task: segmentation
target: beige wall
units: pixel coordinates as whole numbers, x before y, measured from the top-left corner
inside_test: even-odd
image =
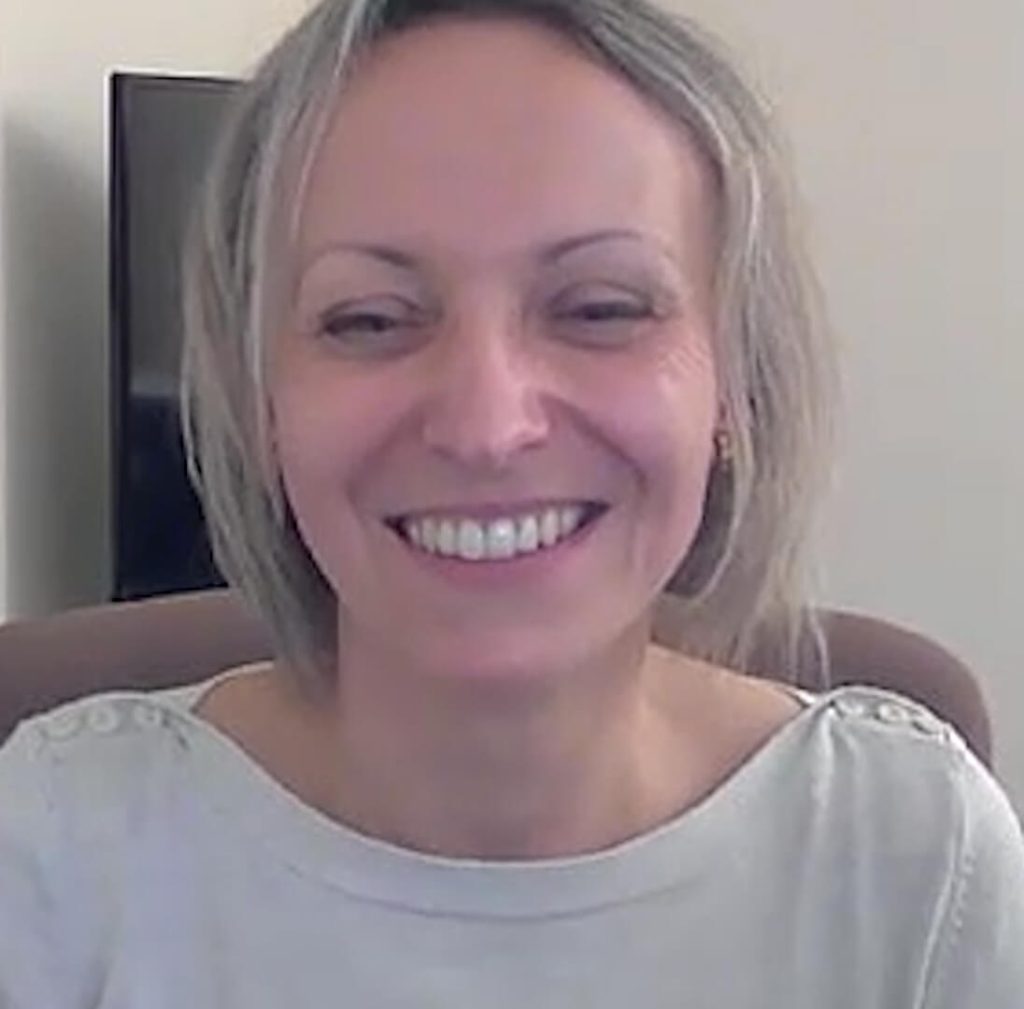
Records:
[[[0,288],[0,454],[8,456],[0,480],[0,555],[6,562],[0,597],[0,615],[39,613],[105,597],[109,583],[107,396],[106,76],[113,69],[144,69],[238,74],[307,5],[306,0],[66,0],[0,3],[0,58],[3,68],[0,150],[4,177],[0,192],[0,243],[6,263]]]
[[[1024,9],[1019,0],[823,3],[819,0],[670,0],[727,36],[777,101],[793,142],[824,280],[845,351],[850,413],[839,489],[828,513],[826,552],[831,599],[920,627],[944,640],[979,670],[995,710],[1002,773],[1024,809],[1024,654],[1018,626],[1024,567],[1024,338],[1024,284],[1011,282],[1010,265],[1023,262],[1024,204],[1014,182],[1024,177]],[[104,79],[110,67],[235,72],[304,5],[303,0],[103,0],[35,4],[26,2],[0,6],[3,171],[0,216],[7,266],[0,289],[0,457],[7,448],[6,487],[0,467],[0,555],[7,558],[6,601],[0,583],[0,613],[41,612],[104,596],[107,583],[106,321]]]
[[[1019,0],[823,3],[818,0],[673,0],[676,6],[717,29],[741,53],[775,101],[794,147],[822,274],[843,347],[848,404],[840,483],[827,514],[825,556],[832,600],[893,618],[933,634],[967,659],[983,680],[995,717],[1000,771],[1024,811],[1024,646],[1021,635],[1024,557],[1024,288],[1018,274],[1024,259],[1024,5]]]

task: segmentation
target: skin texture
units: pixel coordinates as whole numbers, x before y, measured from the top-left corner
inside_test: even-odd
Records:
[[[310,711],[271,673],[207,699],[206,714],[300,796],[335,818],[396,843],[457,856],[538,857],[596,850],[657,824],[703,797],[793,713],[793,702],[774,690],[650,646],[651,606],[699,528],[718,409],[712,339],[716,193],[709,169],[690,139],[614,76],[544,29],[512,21],[449,21],[415,29],[380,45],[341,99],[314,165],[300,219],[291,314],[272,351],[271,401],[276,459],[299,529],[344,609],[336,697],[328,707]],[[425,562],[384,524],[385,517],[416,512],[459,513],[581,499],[610,505],[586,538],[543,565],[446,570]]]

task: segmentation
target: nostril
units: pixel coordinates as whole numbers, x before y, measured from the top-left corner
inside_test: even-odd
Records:
[[[474,381],[461,388],[450,404],[435,409],[424,423],[423,442],[428,449],[471,468],[487,471],[503,471],[508,469],[512,461],[523,453],[541,447],[549,439],[551,426],[541,403],[525,391],[496,389],[493,383]]]

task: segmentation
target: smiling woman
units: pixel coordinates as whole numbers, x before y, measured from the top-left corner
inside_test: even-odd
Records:
[[[175,691],[93,698],[25,723],[0,752],[0,941],[0,1000],[5,1006],[108,1007],[177,1003],[204,1009],[340,1002],[361,1006],[785,1006],[797,1009],[1012,1009],[1024,992],[1024,843],[1004,795],[951,729],[911,701],[859,686],[812,694],[783,685],[819,638],[803,580],[810,513],[829,461],[832,364],[764,112],[723,57],[694,27],[638,0],[324,0],[264,60],[228,121],[196,215],[186,262],[186,436],[220,564],[264,616],[277,643],[277,660]],[[668,585],[682,594],[678,651],[652,644],[655,602]],[[776,683],[745,675],[754,642],[779,670]]]
[[[290,512],[336,613],[340,601],[345,624],[331,668],[348,684],[389,664],[417,671],[417,686],[435,676],[554,675],[630,637],[647,641],[634,627],[686,552],[700,521],[718,406],[712,348],[712,291],[716,197],[712,168],[676,124],[654,114],[634,90],[532,24],[446,23],[415,27],[380,45],[341,98],[310,163],[293,242],[301,271],[293,316],[285,308],[268,344],[268,433]],[[389,522],[420,518],[421,545],[381,535]],[[529,559],[503,556],[518,524],[528,544],[536,527],[539,547]],[[592,503],[579,536],[560,539],[561,518]],[[465,589],[488,586],[467,608]]]
[[[674,466],[686,441],[710,453],[713,423],[729,446],[728,467],[692,460],[701,475],[686,481],[690,497],[714,502],[694,530],[658,553],[688,597],[686,651],[725,665],[744,668],[755,644],[783,672],[820,638],[806,600],[804,551],[811,511],[827,471],[834,392],[831,356],[787,206],[785,176],[761,108],[730,67],[698,33],[652,8],[617,4],[477,4],[323,4],[270,56],[252,83],[221,145],[188,266],[191,331],[208,335],[189,342],[194,455],[222,568],[257,602],[306,685],[332,680],[339,623],[338,591],[296,526],[295,501],[287,500],[272,442],[271,363],[296,346],[273,335],[306,333],[305,361],[319,374],[322,355],[354,408],[359,395],[410,388],[440,408],[422,421],[424,438],[446,420],[440,381],[455,391],[455,428],[462,440],[491,434],[470,416],[468,394],[497,409],[503,402],[487,364],[502,363],[513,385],[531,370],[545,369],[548,383],[572,381],[592,402],[624,404],[604,422],[631,425],[644,451],[654,450],[629,402],[672,404],[678,415],[660,428]],[[513,469],[490,488],[480,478],[464,504],[551,494],[550,475]],[[452,474],[434,474],[411,494],[407,510],[450,504]],[[562,389],[533,386],[528,398],[595,415]],[[440,46],[411,46],[412,37],[440,35],[464,39],[450,68]],[[539,461],[549,467],[576,450],[567,442]],[[713,420],[698,415],[694,389],[712,403]],[[368,423],[354,413],[338,423]]]

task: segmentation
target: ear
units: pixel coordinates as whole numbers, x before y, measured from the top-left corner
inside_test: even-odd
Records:
[[[264,491],[275,503],[275,509],[278,505],[278,497],[283,504],[283,488],[279,458],[277,427],[273,402],[268,398],[261,408],[257,423],[257,462],[260,480]]]

